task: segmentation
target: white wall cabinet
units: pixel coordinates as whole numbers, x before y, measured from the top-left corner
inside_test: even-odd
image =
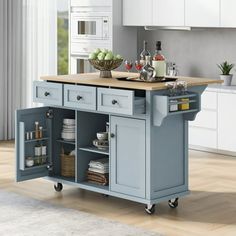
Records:
[[[140,0],[123,0],[123,25],[130,26],[149,26],[184,27],[203,27],[228,28],[226,27],[236,28],[236,16],[235,12],[236,6],[236,0],[146,0],[145,2]]]
[[[218,147],[219,149],[233,152],[236,152],[236,139],[235,137],[236,133],[236,108],[234,104],[236,103],[236,94],[230,93],[218,93]]]
[[[221,0],[221,27],[236,27],[236,16],[235,12],[236,6],[236,1],[234,0]]]
[[[199,27],[219,27],[220,25],[220,0],[185,0],[185,24],[186,26]]]
[[[185,12],[185,0],[153,0],[153,25],[160,26],[172,26],[176,27],[180,26],[184,26],[185,22],[185,16],[184,18]]]
[[[128,26],[143,26],[152,25],[152,4],[153,0],[144,0],[146,1],[140,0],[123,0],[123,25]]]

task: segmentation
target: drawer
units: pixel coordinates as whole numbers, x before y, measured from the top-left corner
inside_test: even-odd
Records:
[[[207,148],[211,148],[216,149],[217,147],[217,131],[205,129],[204,128],[190,127],[189,130],[189,144],[192,145],[199,146]]]
[[[217,108],[217,92],[213,92],[205,91],[202,95],[202,108],[205,109],[211,109],[216,110]]]
[[[83,86],[75,85],[64,85],[64,106],[89,110],[96,110],[96,88],[94,87]]]
[[[216,111],[202,110],[197,116],[195,120],[195,121],[190,122],[190,126],[197,127],[207,128],[212,129],[217,129],[217,113]]]
[[[62,106],[63,104],[63,84],[47,82],[35,81],[33,83],[33,101],[38,103],[42,103],[44,104]]]
[[[98,95],[97,93],[98,99],[97,98],[98,104],[98,108],[97,106],[98,111],[113,113],[122,114],[128,115],[141,114],[145,113],[145,98],[138,98],[134,96],[134,91],[126,90],[113,89],[103,88],[98,88]]]

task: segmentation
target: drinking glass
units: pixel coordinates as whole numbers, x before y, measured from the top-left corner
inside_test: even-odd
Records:
[[[142,71],[143,65],[141,62],[141,61],[136,60],[135,63],[135,67],[138,73],[140,73],[141,69]]]
[[[132,70],[133,65],[132,61],[126,60],[125,61],[125,67],[128,72],[130,72],[131,68]]]

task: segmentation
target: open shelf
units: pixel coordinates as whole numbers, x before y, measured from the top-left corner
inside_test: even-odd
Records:
[[[61,139],[56,140],[57,142],[65,144],[75,145],[75,141],[68,141]]]
[[[60,180],[62,180],[70,182],[74,182],[75,184],[75,177],[66,177],[59,175],[53,175],[48,177],[54,178]]]
[[[47,168],[48,164],[43,164],[45,165],[39,165],[31,167],[25,167],[25,170],[35,170],[40,169],[44,167]]]
[[[198,112],[198,109],[190,109],[186,110],[175,111],[171,111],[170,110],[169,115],[174,115],[187,113],[194,112]]]
[[[44,141],[50,139],[47,137],[39,139],[25,140],[25,143],[30,143]]]
[[[106,155],[109,155],[109,148],[107,149],[102,150],[92,146],[88,147],[79,148],[79,150],[90,152],[95,153]]]
[[[109,191],[109,185],[105,186],[92,183],[85,181],[80,183],[79,182],[80,187],[86,189],[94,188],[102,190]]]

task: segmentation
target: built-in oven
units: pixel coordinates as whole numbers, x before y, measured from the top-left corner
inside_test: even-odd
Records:
[[[90,64],[88,60],[88,55],[71,55],[70,62],[70,72],[71,74],[88,73],[95,72],[95,70]]]
[[[71,42],[75,42],[82,39],[97,40],[109,40],[110,22],[110,18],[108,14],[97,13],[87,12],[86,13],[80,12],[72,12],[71,15]]]

